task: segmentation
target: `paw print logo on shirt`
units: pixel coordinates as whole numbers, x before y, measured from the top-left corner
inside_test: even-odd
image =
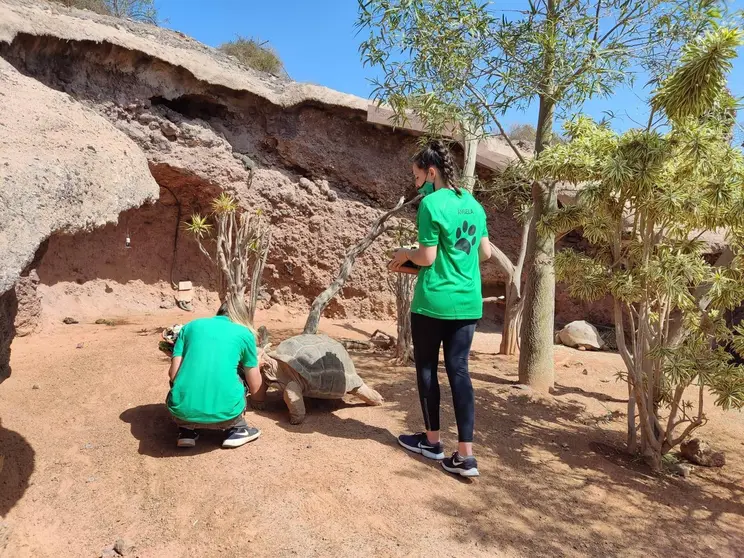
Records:
[[[457,228],[456,233],[457,240],[455,244],[455,248],[464,252],[469,255],[473,246],[474,247],[476,243],[476,229],[475,225],[470,224],[466,221],[463,221],[462,226]]]

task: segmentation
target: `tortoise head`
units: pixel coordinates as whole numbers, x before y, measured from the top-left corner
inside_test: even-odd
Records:
[[[259,370],[265,382],[270,383],[276,382],[278,375],[280,363],[273,356],[269,351],[272,345],[269,343],[258,349],[258,355]]]

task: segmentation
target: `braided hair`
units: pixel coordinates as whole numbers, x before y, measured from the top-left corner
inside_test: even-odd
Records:
[[[431,140],[414,156],[413,162],[418,168],[426,170],[434,166],[439,172],[446,185],[454,190],[457,195],[461,195],[461,191],[457,184],[457,169],[453,158],[449,150],[441,140]]]

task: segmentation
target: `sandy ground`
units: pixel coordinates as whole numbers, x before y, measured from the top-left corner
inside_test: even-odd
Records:
[[[744,556],[744,417],[712,409],[701,435],[728,455],[724,469],[695,469],[690,479],[652,476],[643,464],[623,454],[625,416],[610,418],[613,411],[625,412],[626,389],[613,378],[621,363],[617,355],[556,348],[556,398],[537,402],[515,387],[516,361],[494,355],[500,336],[487,330],[478,332],[471,369],[476,392],[476,453],[483,476],[470,482],[445,474],[437,464],[405,452],[395,444],[397,434],[422,428],[413,369],[391,367],[385,355],[353,353],[361,375],[387,399],[384,407],[366,407],[350,398],[342,402],[311,402],[305,424],[291,427],[285,407],[278,401],[263,413],[247,412],[247,419],[264,431],[261,439],[237,450],[220,450],[218,437],[203,435],[193,451],[175,448],[175,430],[162,403],[167,392],[167,359],[156,347],[161,327],[185,320],[182,314],[164,312],[131,318],[126,325],[59,325],[13,343],[12,377],[0,386],[0,556],[13,558],[94,557],[121,536],[135,542],[139,557],[286,556]],[[323,321],[321,328],[335,336],[362,339],[381,325],[392,332],[393,324]],[[275,340],[299,331],[303,319],[275,313],[258,317],[272,329]],[[443,409],[447,451],[455,448],[454,420],[448,396]]]

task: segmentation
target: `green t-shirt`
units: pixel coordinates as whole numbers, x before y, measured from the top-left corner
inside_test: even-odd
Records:
[[[419,272],[411,309],[414,313],[442,319],[480,319],[482,315],[482,296],[479,260],[479,244],[481,239],[488,237],[485,211],[469,192],[462,190],[460,195],[449,189],[440,189],[422,199],[417,215],[418,241],[421,246],[438,246],[437,256],[432,266],[422,268]]]
[[[167,407],[173,415],[182,420],[195,423],[216,423],[230,420],[242,414],[245,408],[245,389],[237,372],[239,364],[248,368],[258,366],[255,336],[248,328],[234,323],[226,315],[217,317],[198,319],[188,323],[181,330],[173,350],[173,357],[181,356],[183,359],[167,399]]]

